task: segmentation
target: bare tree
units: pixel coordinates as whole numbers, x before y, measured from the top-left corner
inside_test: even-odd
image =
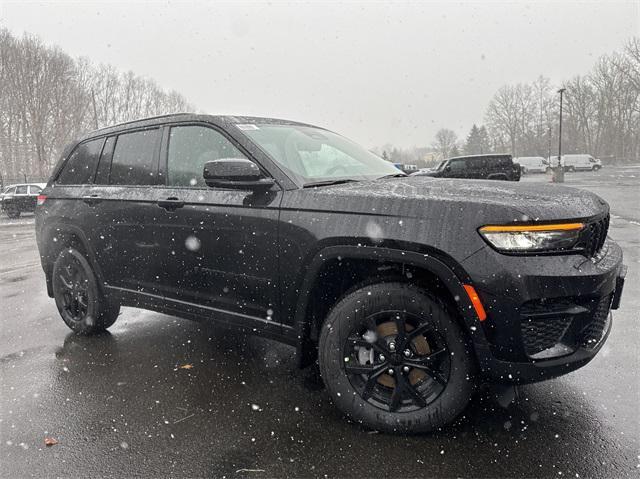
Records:
[[[436,133],[434,141],[432,145],[435,150],[444,158],[449,157],[457,142],[457,134],[453,130],[442,128]]]
[[[194,109],[183,97],[175,91],[165,92],[152,80],[137,76],[132,72],[121,73],[109,65],[94,66],[86,59],[74,59],[59,49],[46,46],[38,38],[27,35],[16,39],[7,29],[0,29],[0,174],[3,178],[24,175],[46,177],[65,144],[74,138],[92,129],[144,117]]]

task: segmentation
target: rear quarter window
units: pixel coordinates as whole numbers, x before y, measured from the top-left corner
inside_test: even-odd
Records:
[[[98,162],[104,139],[98,139],[85,142],[76,147],[67,161],[57,179],[55,184],[68,185],[79,185],[92,183]]]
[[[121,134],[117,137],[111,165],[110,184],[121,185],[157,185],[158,161],[156,150],[159,134],[159,129],[154,129]]]

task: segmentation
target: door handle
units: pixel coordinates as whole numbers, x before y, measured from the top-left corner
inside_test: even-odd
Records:
[[[185,203],[184,201],[179,199],[176,197],[170,197],[165,199],[156,201],[159,206],[169,211],[184,207]]]
[[[140,248],[143,249],[159,248],[160,245],[159,244],[155,242],[151,243],[141,242],[135,242],[135,245]]]
[[[94,206],[102,201],[102,200],[97,194],[93,194],[91,195],[83,196],[82,199],[84,202],[90,206]]]

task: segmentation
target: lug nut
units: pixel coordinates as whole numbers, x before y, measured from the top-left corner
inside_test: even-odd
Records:
[[[395,351],[395,344],[396,343],[392,342],[390,343],[389,344],[389,348],[391,351]]]
[[[394,370],[390,368],[390,370],[389,368],[387,372],[389,375],[393,375],[394,374]]]
[[[411,370],[410,369],[408,366],[404,366],[403,369],[404,372],[407,373]]]
[[[405,349],[403,353],[406,358],[407,356],[407,358],[411,356],[411,351],[409,349]]]
[[[381,354],[379,357],[379,360],[382,362],[384,362],[386,358],[385,357],[385,356]]]

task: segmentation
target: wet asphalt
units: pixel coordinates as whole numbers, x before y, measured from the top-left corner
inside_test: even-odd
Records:
[[[610,202],[613,211],[610,235],[622,245],[629,271],[621,309],[615,313],[612,333],[598,356],[583,369],[552,381],[521,387],[516,402],[503,408],[490,388],[482,388],[465,414],[452,426],[427,436],[390,436],[366,430],[345,420],[330,402],[313,369],[297,370],[293,349],[271,341],[147,311],[126,308],[108,334],[95,337],[72,336],[58,315],[53,301],[47,297],[36,250],[32,215],[16,220],[0,218],[0,477],[229,477],[638,477],[640,473],[640,290],[640,166],[566,175],[568,185],[592,190]],[[531,175],[523,181],[548,182],[545,175]],[[45,438],[54,438],[58,443],[47,448]]]

